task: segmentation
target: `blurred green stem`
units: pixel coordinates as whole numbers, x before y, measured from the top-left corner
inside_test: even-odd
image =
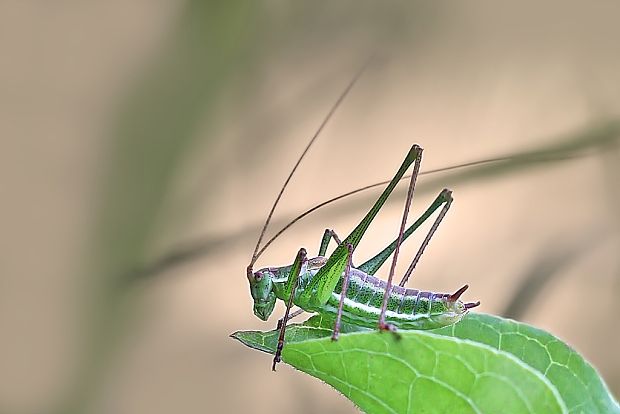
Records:
[[[620,138],[620,120],[612,120],[591,125],[566,136],[555,139],[549,144],[533,149],[497,157],[498,161],[484,164],[445,174],[435,179],[425,180],[418,186],[416,194],[430,193],[442,187],[475,182],[485,178],[496,178],[502,175],[524,172],[533,167],[547,166],[551,163],[571,161],[587,155],[605,153],[610,148],[616,147]],[[248,238],[253,238],[260,230],[261,224],[253,224],[239,231],[221,236],[207,236],[203,239],[185,243],[178,248],[139,268],[131,270],[132,278],[151,277],[162,273],[179,264],[207,256],[219,249],[224,248]],[[375,195],[371,195],[364,197],[357,197],[349,201],[330,206],[330,216],[346,215],[373,202]],[[289,222],[291,218],[272,220],[272,228],[280,228]],[[391,202],[404,199],[404,190],[397,190]]]
[[[158,57],[144,74],[141,81],[121,108],[118,122],[112,131],[111,151],[106,157],[107,171],[103,181],[98,224],[94,231],[93,253],[86,272],[88,283],[84,288],[89,292],[85,328],[87,341],[83,359],[69,393],[55,412],[62,414],[87,412],[91,408],[123,333],[130,325],[135,290],[127,290],[127,269],[141,261],[160,223],[159,214],[176,172],[197,138],[195,132],[198,124],[210,119],[212,132],[218,99],[240,68],[248,68],[246,63],[255,49],[256,4],[250,0],[233,2],[208,2],[196,0],[188,3],[175,31]]]

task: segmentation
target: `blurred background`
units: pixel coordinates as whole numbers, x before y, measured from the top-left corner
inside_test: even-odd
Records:
[[[617,294],[620,290],[619,225],[620,101],[619,6],[618,2],[381,2],[198,1],[7,1],[0,3],[0,201],[0,413],[165,413],[244,412],[353,413],[354,406],[326,385],[282,365],[272,374],[269,355],[249,350],[227,336],[236,329],[273,329],[277,316],[265,323],[254,317],[245,272],[263,219],[291,167],[341,91],[372,54],[374,59],[312,149],[284,195],[270,232],[321,200],[391,177],[413,142],[425,147],[422,171],[501,156],[502,162],[421,177],[411,213],[417,216],[444,186],[454,190],[455,203],[419,264],[411,286],[449,292],[469,282],[468,300],[482,300],[479,311],[516,318],[550,331],[576,348],[599,370],[614,394],[620,396],[620,372]],[[325,227],[346,236],[379,194],[369,191],[318,211],[285,233],[260,259],[257,267],[289,264],[301,245],[315,254]],[[356,253],[358,264],[395,238],[404,198],[405,184],[370,229]],[[399,267],[404,272],[423,235],[405,245]]]

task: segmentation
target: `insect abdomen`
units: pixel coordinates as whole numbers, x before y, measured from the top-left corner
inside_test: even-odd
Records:
[[[403,288],[399,286],[393,286],[388,301],[386,320],[401,329],[431,329],[452,324],[461,318],[451,308],[448,299],[449,295]],[[351,269],[351,275],[343,307],[343,319],[355,324],[370,327],[376,326],[381,307],[386,286],[386,282],[355,269]],[[342,280],[340,280],[328,302],[323,308],[318,310],[319,313],[336,313],[342,288]]]

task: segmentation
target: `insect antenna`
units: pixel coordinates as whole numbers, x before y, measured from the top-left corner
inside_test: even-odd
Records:
[[[358,193],[388,184],[391,180],[387,180],[376,183],[359,188],[329,199],[307,210],[293,219],[268,240],[260,250],[254,255],[257,258],[283,233],[299,221],[305,217],[319,209],[332,203]],[[512,160],[515,157],[507,156],[486,159],[449,166],[420,172],[418,176],[427,175],[443,172],[486,164]],[[410,179],[412,175],[405,175],[400,180]],[[263,228],[259,242],[261,241],[265,228]],[[256,261],[254,258],[252,264]]]
[[[256,261],[264,251],[266,246],[259,251],[260,245],[263,239],[276,207],[278,204],[286,188],[301,162],[311,147],[333,115],[355,84],[369,63],[365,63],[362,67],[356,74],[338,98],[327,114],[318,128],[308,143],[289,174],[279,192],[269,212],[266,220],[262,228],[251,259],[250,263],[247,268],[247,274],[250,279],[252,276],[252,268]]]

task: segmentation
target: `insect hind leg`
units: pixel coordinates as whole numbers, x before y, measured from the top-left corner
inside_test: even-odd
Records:
[[[413,272],[425,249],[428,245],[432,237],[447,213],[453,200],[450,189],[443,189],[438,198],[442,199],[445,203],[440,211],[439,215],[437,216],[416,254],[405,274],[399,284],[399,286],[403,287]]]
[[[405,203],[403,215],[395,248],[392,262],[386,286],[378,322],[378,328],[381,330],[386,330],[393,331],[396,329],[393,325],[386,323],[385,318],[388,303],[392,288],[392,280],[394,275],[400,248],[404,237],[404,233],[411,203],[412,202],[415,185],[419,172],[423,149],[415,144],[412,148],[415,155],[415,160]]]

